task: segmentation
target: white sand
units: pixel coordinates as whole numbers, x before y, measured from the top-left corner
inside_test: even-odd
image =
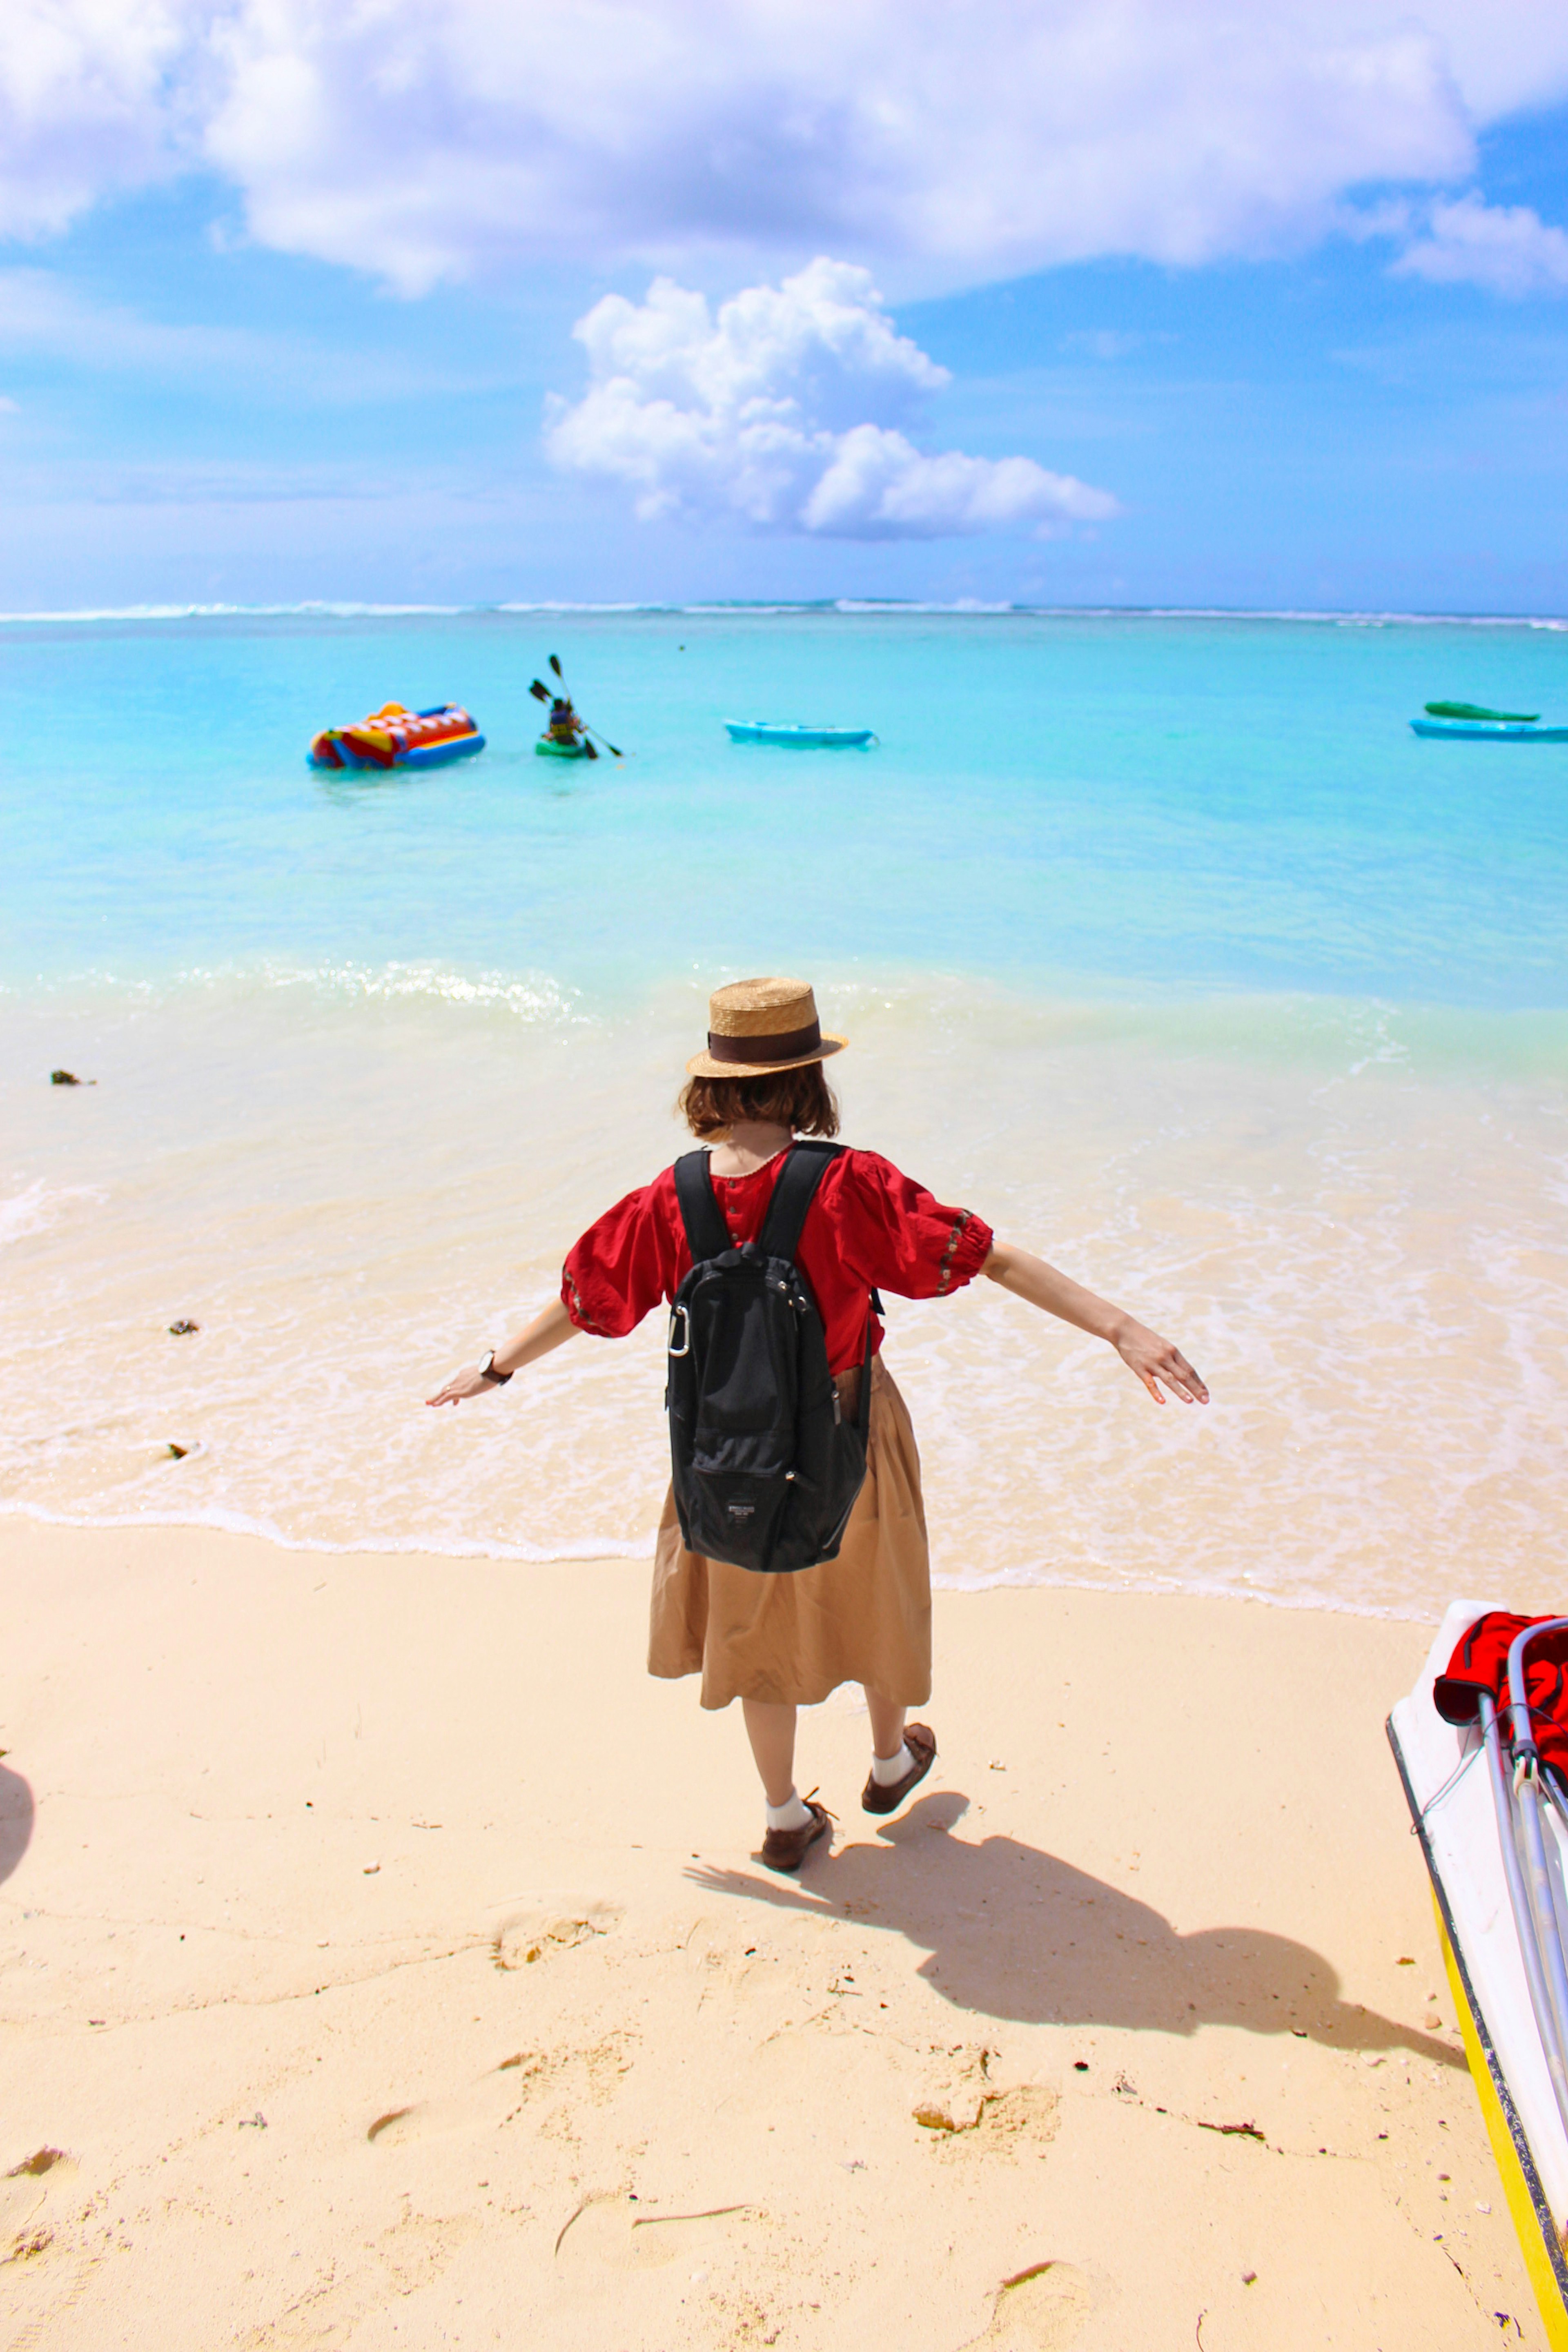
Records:
[[[1424,1628],[1218,1602],[1022,1590],[938,1597],[937,1770],[902,1818],[879,1826],[859,1811],[867,1726],[844,1696],[805,1720],[801,1772],[840,1816],[837,1843],[795,1886],[760,1868],[760,1807],[738,1712],[703,1717],[691,1685],[653,1685],[641,1672],[647,1569],[286,1554],[254,1540],[188,1531],[77,1532],[0,1523],[6,1625],[0,1905],[6,2049],[0,2174],[50,2148],[61,2160],[0,2180],[0,2343],[27,2348],[505,2346],[586,2352],[750,2347],[1129,2352],[1543,2343],[1454,2030],[1425,1879],[1381,1727],[1426,1650]]]

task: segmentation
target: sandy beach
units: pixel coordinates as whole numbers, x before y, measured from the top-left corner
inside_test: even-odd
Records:
[[[1429,1641],[1424,1626],[1218,1601],[1035,1589],[937,1594],[936,1772],[900,1818],[875,1824],[858,1810],[868,1728],[846,1693],[805,1721],[800,1771],[839,1817],[834,1850],[791,1884],[759,1866],[760,1814],[738,1711],[703,1717],[692,1688],[644,1675],[647,1565],[311,1555],[201,1530],[72,1531],[11,1519],[0,1530],[9,1632],[0,1788],[5,2071],[1,2342],[21,2348],[548,2345],[552,2352],[906,2346],[913,2352],[1457,2347],[1543,2342],[1454,2028],[1426,1886],[1382,1729]]]

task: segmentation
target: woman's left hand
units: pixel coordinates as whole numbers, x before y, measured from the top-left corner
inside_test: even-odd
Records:
[[[1163,1383],[1180,1402],[1207,1403],[1210,1394],[1204,1381],[1175,1345],[1134,1321],[1113,1338],[1112,1344],[1125,1363],[1142,1381],[1157,1404],[1166,1402],[1160,1384]]]

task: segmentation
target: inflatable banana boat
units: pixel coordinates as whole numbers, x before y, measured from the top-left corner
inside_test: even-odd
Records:
[[[379,769],[431,767],[470,756],[484,749],[485,740],[468,710],[447,704],[412,713],[399,703],[390,702],[357,726],[322,730],[312,741],[309,755],[310,764],[323,769]]]

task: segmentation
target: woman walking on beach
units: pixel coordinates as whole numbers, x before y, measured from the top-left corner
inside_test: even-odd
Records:
[[[694,1270],[689,1225],[717,1212],[718,1254],[699,1243],[702,1261],[756,1269],[756,1245],[786,1163],[812,1156],[821,1164],[791,1192],[810,1196],[792,1254],[819,1321],[837,1397],[832,1421],[864,1429],[866,1471],[834,1555],[786,1571],[762,1570],[687,1549],[673,1486],[658,1531],[648,1671],[664,1678],[700,1674],[702,1706],[719,1709],[739,1696],[765,1800],[764,1863],[792,1872],[831,1827],[826,1809],[796,1794],[794,1769],[797,1711],[849,1680],[864,1686],[874,1751],[861,1804],[871,1814],[889,1814],[925,1777],[937,1753],[931,1730],[905,1717],[931,1696],[931,1592],[919,1458],[907,1407],[880,1356],[879,1288],[915,1299],[948,1297],[982,1273],[1022,1299],[1110,1343],[1157,1402],[1207,1402],[1206,1387],[1176,1347],[1026,1250],[996,1242],[989,1225],[966,1209],[950,1208],[873,1151],[795,1147],[801,1138],[835,1138],[840,1121],[821,1066],[848,1041],[820,1030],[812,989],[791,980],[733,982],[711,996],[708,1050],[690,1060],[679,1106],[694,1136],[711,1147],[704,1171],[669,1170],[610,1209],[577,1242],[565,1261],[561,1297],[476,1368],[455,1375],[428,1402],[454,1404],[489,1392],[579,1332],[624,1337],[658,1304],[673,1302]]]

